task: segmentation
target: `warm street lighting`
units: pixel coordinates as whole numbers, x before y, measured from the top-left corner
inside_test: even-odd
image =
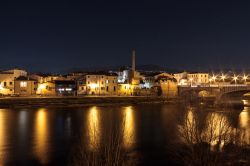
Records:
[[[212,77],[213,82],[215,83],[216,77],[214,74]]]
[[[226,76],[222,74],[221,78],[223,81],[224,83],[224,81],[226,77]]]
[[[248,76],[244,75],[243,78],[244,82],[245,80],[245,83],[248,78]]]
[[[235,81],[235,85],[236,84],[238,77],[239,76],[234,76],[233,79]]]

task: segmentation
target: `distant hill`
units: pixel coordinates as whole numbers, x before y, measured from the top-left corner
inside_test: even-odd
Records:
[[[141,65],[137,66],[137,70],[142,71],[150,71],[154,72],[159,71],[165,71],[171,73],[181,72],[179,70],[175,69],[169,69],[171,68],[164,67],[157,65],[151,64],[147,64],[145,65]]]
[[[128,66],[124,66],[120,65],[122,66],[112,66],[96,67],[77,68],[73,68],[67,71],[67,73],[74,72],[85,72],[102,71],[121,71],[126,69],[130,69],[132,67]],[[157,65],[151,64],[148,64],[144,65],[140,65],[136,66],[136,70],[141,71],[147,71],[152,72],[163,71],[171,73],[175,73],[180,71],[179,70],[173,69],[168,68]],[[65,70],[64,73],[66,72]]]

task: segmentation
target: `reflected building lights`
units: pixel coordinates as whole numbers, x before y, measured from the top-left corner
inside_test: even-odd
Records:
[[[243,131],[242,136],[243,141],[249,144],[250,144],[250,118],[249,111],[248,107],[245,107],[243,111],[240,113],[239,117],[239,121],[240,127],[242,130]]]
[[[230,135],[230,134],[233,130],[226,116],[222,114],[216,113],[211,113],[207,115],[205,123],[199,122],[200,117],[191,110],[190,109],[187,113],[186,118],[184,121],[184,125],[181,129],[184,131],[181,131],[184,137],[188,143],[192,143],[194,144],[200,141],[209,142],[211,146],[212,149],[219,147],[220,150],[224,145],[225,144],[224,140],[228,140]],[[202,126],[197,126],[197,125],[201,125]]]
[[[36,113],[35,122],[34,135],[34,139],[35,151],[34,151],[36,155],[42,164],[46,164],[48,161],[48,155],[49,157],[48,150],[49,147],[48,142],[48,120],[47,113],[45,109],[39,109]]]
[[[208,115],[206,122],[206,131],[204,131],[204,133],[207,139],[210,140],[210,143],[212,146],[213,147],[217,145],[221,148],[220,149],[224,146],[225,142],[224,141],[228,139],[229,135],[232,130],[232,128],[226,116],[218,113],[212,113]]]
[[[100,145],[100,138],[101,134],[100,127],[100,120],[99,109],[98,111],[97,107],[93,107],[89,110],[87,123],[88,129],[89,146],[90,151],[91,150],[97,150],[99,145]]]
[[[134,116],[134,112],[132,108],[133,107],[126,107],[124,111],[124,128],[123,141],[125,148],[131,148],[133,143],[135,142],[135,127]]]
[[[3,109],[0,109],[0,165],[4,165],[5,162],[8,156],[7,155],[5,147],[7,143],[8,145],[8,139],[6,137],[7,132],[6,125],[6,119],[5,114]]]

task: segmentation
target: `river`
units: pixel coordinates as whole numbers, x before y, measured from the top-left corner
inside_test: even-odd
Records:
[[[249,144],[250,136],[250,108],[246,106],[243,110],[219,109],[212,108],[206,109],[206,106],[185,106],[173,104],[147,104],[139,105],[115,106],[96,106],[77,108],[70,108],[64,109],[60,108],[14,109],[0,109],[0,165],[72,165],[86,159],[78,157],[79,151],[90,153],[98,151],[98,147],[104,147],[110,143],[118,142],[115,146],[119,145],[123,152],[126,152],[126,162],[129,162],[140,165],[150,165],[177,164],[177,158],[173,158],[170,154],[178,152],[178,147],[172,146],[179,142],[183,142],[183,137],[191,141],[195,141],[190,134],[181,134],[199,124],[200,132],[201,135],[207,135],[209,129],[213,130],[215,137],[210,141],[212,145],[217,143],[217,135],[224,132],[221,125],[226,126],[231,131],[240,130],[244,132],[241,136],[242,141]],[[206,125],[209,121],[214,123]],[[223,145],[223,141],[219,144]]]

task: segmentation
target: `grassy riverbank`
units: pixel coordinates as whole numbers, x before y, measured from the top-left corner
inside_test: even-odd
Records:
[[[154,103],[176,103],[180,101],[176,98],[170,98],[172,99],[161,97],[112,97],[99,96],[95,97],[27,97],[1,98],[0,101],[0,108],[11,108],[40,107],[79,107],[84,106],[99,105],[97,106],[106,105],[114,105],[133,104]]]

